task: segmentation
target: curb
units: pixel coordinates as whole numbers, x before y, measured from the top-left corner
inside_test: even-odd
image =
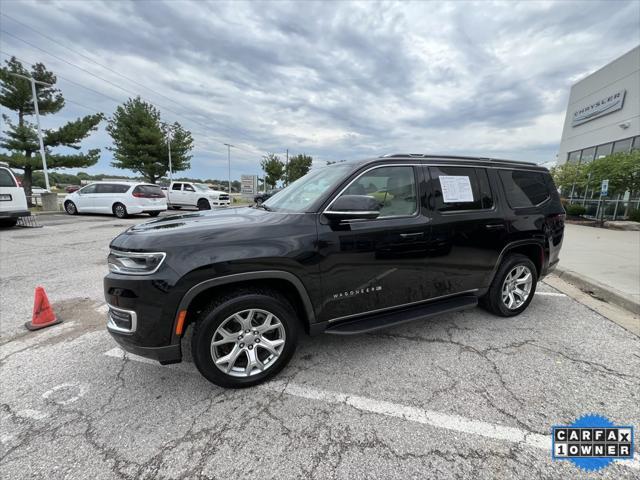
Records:
[[[31,212],[31,215],[34,216],[41,216],[58,215],[62,215],[66,213],[67,212],[59,211],[44,211],[40,212]]]
[[[629,298],[628,296],[616,289],[585,276],[575,272],[557,267],[553,273],[560,278],[565,281],[572,284],[580,289],[608,302],[619,306],[635,314],[640,314],[640,302]]]

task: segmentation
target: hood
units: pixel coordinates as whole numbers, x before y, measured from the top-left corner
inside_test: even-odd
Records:
[[[257,238],[263,238],[270,232],[278,231],[280,227],[296,220],[297,215],[266,211],[262,209],[246,207],[201,211],[163,217],[133,226],[114,239],[111,245],[116,248],[128,250],[144,250],[163,246],[172,247],[215,241],[223,243],[229,242],[248,241],[255,242]]]

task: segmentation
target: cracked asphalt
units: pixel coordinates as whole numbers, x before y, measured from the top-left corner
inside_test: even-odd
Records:
[[[276,380],[262,387],[245,390],[224,390],[205,381],[190,362],[164,367],[122,353],[106,332],[101,284],[109,241],[127,226],[145,220],[145,216],[124,220],[94,216],[41,218],[44,228],[0,230],[0,479],[235,478],[421,478],[640,478],[640,464],[614,464],[598,473],[585,474],[568,461],[551,461],[551,425],[570,423],[583,414],[603,414],[618,424],[640,425],[640,338],[544,282],[526,313],[506,320],[475,309],[360,336],[303,338],[294,358]],[[35,285],[44,285],[56,311],[65,323],[37,332],[27,332],[22,324],[30,318]]]

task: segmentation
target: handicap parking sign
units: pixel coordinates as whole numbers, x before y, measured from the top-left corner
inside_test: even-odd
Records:
[[[607,178],[606,180],[602,180],[601,187],[601,196],[608,196],[608,191],[609,181]]]

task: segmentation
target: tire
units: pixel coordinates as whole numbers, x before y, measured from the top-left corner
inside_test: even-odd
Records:
[[[487,293],[481,299],[482,306],[490,312],[503,317],[508,317],[515,316],[521,313],[526,309],[533,298],[536,289],[538,276],[536,268],[532,261],[524,255],[520,254],[509,254],[502,262]],[[530,279],[531,281],[526,297],[522,302],[523,294],[514,292],[510,285],[522,292],[526,292],[526,283],[524,280],[527,273],[531,275]],[[513,277],[513,272],[517,272],[519,268],[522,268],[520,276]],[[514,301],[511,307],[506,304],[511,301],[512,298]],[[511,274],[510,281],[505,283]],[[508,294],[509,290],[514,293]],[[503,300],[506,294],[507,298]]]
[[[208,200],[204,199],[199,199],[197,203],[197,206],[198,210],[210,210],[211,208],[211,206]]]
[[[118,218],[122,219],[127,218],[128,214],[125,205],[121,203],[116,203],[115,205],[114,203],[112,210],[114,215]]]
[[[260,206],[263,202],[264,201],[260,198],[255,201],[255,202],[257,206]]]
[[[9,219],[4,219],[0,220],[0,227],[7,227],[7,228],[16,226],[18,219],[16,218],[7,218]]]
[[[289,302],[276,291],[257,289],[241,289],[221,296],[213,300],[199,315],[194,326],[192,341],[192,355],[196,366],[202,375],[211,382],[219,386],[229,388],[243,388],[257,385],[276,375],[290,360],[295,350],[300,326],[295,313]],[[245,321],[251,322],[248,311],[253,311],[252,332],[247,333],[246,326],[235,320],[237,313]],[[267,314],[273,315],[269,323],[271,331],[259,331],[257,336],[253,335],[259,328],[263,328]],[[268,349],[280,339],[285,341],[279,345],[279,355],[275,358]],[[216,364],[214,354],[219,361],[234,351],[238,352],[233,361]],[[260,361],[260,367],[249,367],[251,350]],[[223,326],[225,331],[227,343],[219,332]],[[212,348],[214,338],[223,344]],[[269,339],[269,347],[265,344]]]
[[[76,205],[71,201],[66,201],[64,205],[66,213],[70,215],[77,215],[78,211]]]
[[[160,211],[155,211],[153,212],[148,212],[148,214],[152,217],[157,217],[160,213]]]

